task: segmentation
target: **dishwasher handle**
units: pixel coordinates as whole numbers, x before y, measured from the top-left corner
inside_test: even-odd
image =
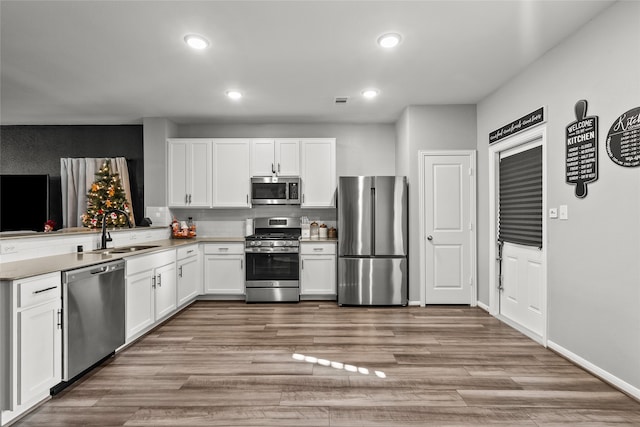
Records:
[[[91,271],[91,274],[94,275],[99,274],[97,275],[102,274],[109,271],[109,266],[103,266],[99,268]]]
[[[63,282],[68,283],[75,282],[90,277],[94,277],[115,272],[119,270],[124,270],[125,264],[124,259],[112,262],[90,266],[79,269],[67,271],[63,272]]]

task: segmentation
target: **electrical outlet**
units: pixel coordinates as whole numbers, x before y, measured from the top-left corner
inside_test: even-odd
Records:
[[[555,219],[558,218],[558,212],[557,208],[550,208],[549,211],[549,218]]]

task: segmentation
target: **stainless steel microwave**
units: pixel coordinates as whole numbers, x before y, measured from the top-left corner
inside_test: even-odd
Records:
[[[255,177],[251,179],[251,197],[253,205],[299,205],[301,196],[300,191],[300,178],[296,177]]]

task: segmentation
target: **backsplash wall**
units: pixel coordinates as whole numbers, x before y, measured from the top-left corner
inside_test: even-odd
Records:
[[[191,216],[196,224],[198,236],[203,237],[239,237],[245,235],[245,219],[249,218],[272,217],[300,217],[305,216],[320,223],[324,223],[328,226],[336,226],[337,210],[333,208],[304,209],[294,206],[258,206],[253,208],[239,209],[191,209],[185,208],[171,209],[171,214],[181,221],[185,221]],[[153,225],[163,225],[154,223]]]

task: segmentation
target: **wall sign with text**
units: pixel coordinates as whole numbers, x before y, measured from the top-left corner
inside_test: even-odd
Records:
[[[545,115],[545,107],[540,107],[539,109],[535,110],[520,118],[494,131],[489,133],[489,144],[492,144],[538,124],[542,123],[546,120]]]
[[[586,116],[587,108],[587,100],[579,100],[575,105],[576,121],[569,124],[566,128],[566,182],[569,184],[575,184],[575,195],[579,198],[584,198],[587,194],[587,183],[593,182],[598,179],[598,116]]]
[[[607,153],[613,162],[624,167],[635,167],[640,165],[640,107],[636,107],[620,115],[614,122],[609,130],[607,137],[606,144]]]

